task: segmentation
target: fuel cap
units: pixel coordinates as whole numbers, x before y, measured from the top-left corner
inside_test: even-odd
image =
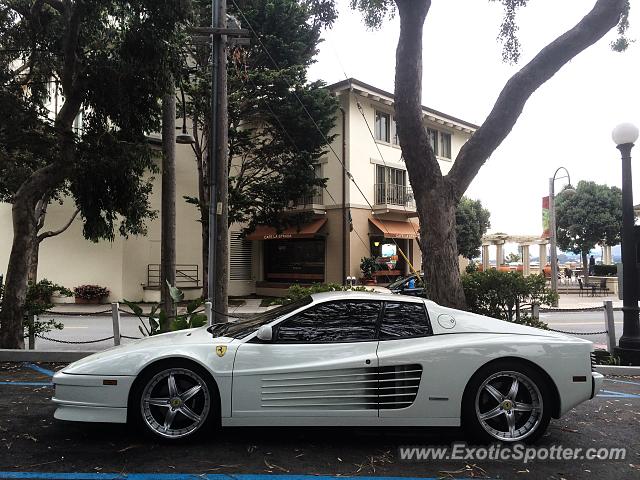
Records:
[[[437,319],[438,323],[442,328],[447,329],[451,329],[455,326],[456,322],[453,316],[452,316],[448,314],[440,314]]]

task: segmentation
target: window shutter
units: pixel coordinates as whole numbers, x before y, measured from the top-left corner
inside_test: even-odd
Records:
[[[244,238],[241,237],[241,232],[230,232],[230,280],[251,280],[252,266],[252,244]]]

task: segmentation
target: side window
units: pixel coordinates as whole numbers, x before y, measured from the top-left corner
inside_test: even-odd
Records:
[[[425,307],[422,303],[396,302],[386,302],[380,330],[380,340],[387,340],[426,336],[432,335],[432,331]]]
[[[332,343],[376,340],[376,326],[381,308],[381,302],[359,301],[340,301],[323,303],[310,308],[285,321],[277,327],[276,341],[286,343]]]

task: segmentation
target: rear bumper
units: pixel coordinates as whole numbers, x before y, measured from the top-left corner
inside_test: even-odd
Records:
[[[592,372],[592,390],[591,394],[590,399],[594,398],[595,396],[601,388],[603,383],[604,377],[603,375],[597,372]]]

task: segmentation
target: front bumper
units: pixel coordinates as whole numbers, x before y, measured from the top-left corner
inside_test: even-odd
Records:
[[[601,388],[603,383],[604,377],[603,375],[597,372],[592,372],[592,390],[590,398],[592,400]]]
[[[127,419],[127,407],[129,392],[135,378],[134,376],[113,376],[66,374],[59,371],[53,378],[55,393],[52,401],[58,405],[53,418],[71,421],[94,422],[125,423]]]

